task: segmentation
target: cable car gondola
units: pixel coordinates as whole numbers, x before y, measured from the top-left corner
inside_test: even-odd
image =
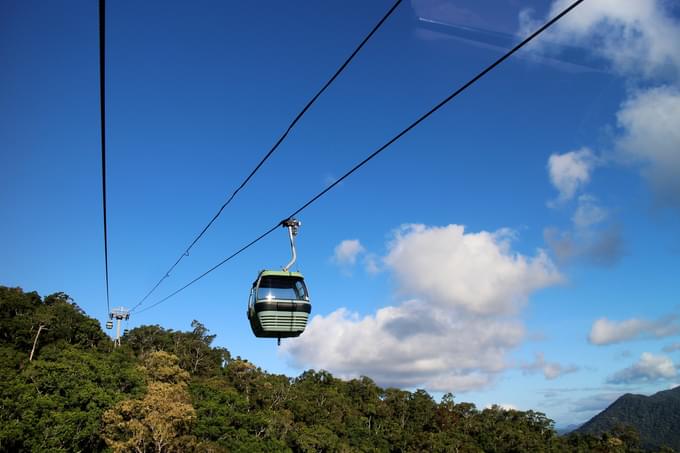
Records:
[[[311,305],[303,274],[289,270],[296,260],[296,253],[294,239],[297,234],[300,222],[294,219],[288,219],[281,224],[288,228],[292,255],[292,259],[281,271],[275,270],[264,270],[259,273],[251,288],[247,313],[254,336],[262,338],[277,338],[279,342],[281,338],[298,337],[305,329],[311,309]]]

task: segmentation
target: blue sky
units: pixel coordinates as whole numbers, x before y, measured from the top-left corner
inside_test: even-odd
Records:
[[[153,323],[185,330],[196,318],[217,334],[217,343],[271,371],[295,375],[307,368],[325,368],[340,376],[370,375],[380,384],[454,393],[459,400],[544,411],[561,426],[585,421],[624,392],[651,393],[680,384],[680,284],[677,279],[680,257],[680,139],[676,125],[680,116],[680,11],[669,1],[588,0],[529,49],[524,49],[304,212],[298,244],[298,268],[306,275],[315,315],[303,336],[277,344],[253,338],[245,314],[248,290],[259,269],[283,266],[290,257],[285,230],[278,231],[179,295],[130,319],[128,327]],[[134,306],[171,265],[306,103],[390,6],[391,2],[164,2],[160,4],[119,1],[107,5],[108,210],[112,306]],[[4,2],[0,14],[0,210],[0,284],[48,293],[65,290],[91,315],[106,321],[100,180],[97,2]],[[267,230],[495,59],[512,43],[567,3],[416,0],[402,4],[166,281],[140,308],[151,305]]]

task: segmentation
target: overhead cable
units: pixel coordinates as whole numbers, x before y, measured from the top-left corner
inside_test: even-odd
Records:
[[[322,87],[307,103],[304,107],[294,118],[283,133],[279,138],[248,175],[234,191],[211,219],[189,245],[170,268],[165,272],[163,276],[131,310],[133,311],[148,299],[149,296],[160,286],[163,281],[169,277],[171,273],[184,257],[188,256],[190,251],[217,219],[223,211],[278,148],[298,122],[315,102],[343,71],[400,4],[402,0],[397,0],[380,20],[364,38],[356,48],[331,77]]]
[[[98,6],[99,24],[99,61],[100,89],[101,149],[102,200],[103,214],[103,225],[104,247],[105,269],[106,298],[107,308],[107,314],[110,313],[109,269],[108,256],[107,212],[106,175],[106,121],[105,114],[106,110],[105,93],[105,59],[106,55],[105,48],[105,26],[106,22],[105,17],[106,9],[105,0],[99,0]]]
[[[162,303],[179,293],[235,257],[271,233],[286,220],[296,216],[374,158],[438,110],[479,80],[515,53],[534,39],[584,1],[585,0],[577,0],[569,6],[515,46],[472,78],[417,119],[375,151],[353,167],[342,176],[323,190],[314,196],[286,218],[246,245],[193,280],[176,291],[146,308],[145,311]]]

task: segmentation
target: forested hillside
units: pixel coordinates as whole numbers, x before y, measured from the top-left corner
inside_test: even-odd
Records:
[[[669,446],[680,450],[680,386],[670,390],[662,391],[650,396],[627,394],[619,398],[605,410],[580,427],[578,431],[582,433],[597,434],[611,430],[616,424],[625,423],[635,427],[639,431],[642,444],[650,449],[665,446]]]
[[[379,387],[368,377],[343,382],[325,371],[308,371],[295,378],[267,373],[240,357],[233,358],[227,349],[212,346],[214,337],[202,323],[193,320],[191,332],[174,331],[157,326],[144,326],[131,330],[117,349],[95,320],[87,316],[64,292],[44,297],[15,288],[0,287],[0,452],[66,452],[89,451],[172,452],[279,452],[346,452],[355,451],[396,452],[558,452],[565,451],[640,452],[638,434],[630,428],[614,427],[611,432],[596,436],[575,434],[558,438],[552,421],[539,412],[506,410],[496,406],[482,410],[469,403],[456,402],[450,393],[437,402],[424,389],[413,392]]]

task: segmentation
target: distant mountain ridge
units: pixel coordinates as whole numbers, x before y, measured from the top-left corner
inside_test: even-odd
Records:
[[[584,424],[571,424],[560,428],[556,428],[556,432],[560,435],[565,435],[578,430]]]
[[[650,396],[626,394],[619,398],[607,408],[577,429],[575,433],[599,435],[604,432],[609,432],[617,425],[623,424],[635,427],[639,432],[642,446],[647,449],[657,449],[663,446],[667,446],[676,450],[680,450],[680,386],[669,390],[662,391]]]

